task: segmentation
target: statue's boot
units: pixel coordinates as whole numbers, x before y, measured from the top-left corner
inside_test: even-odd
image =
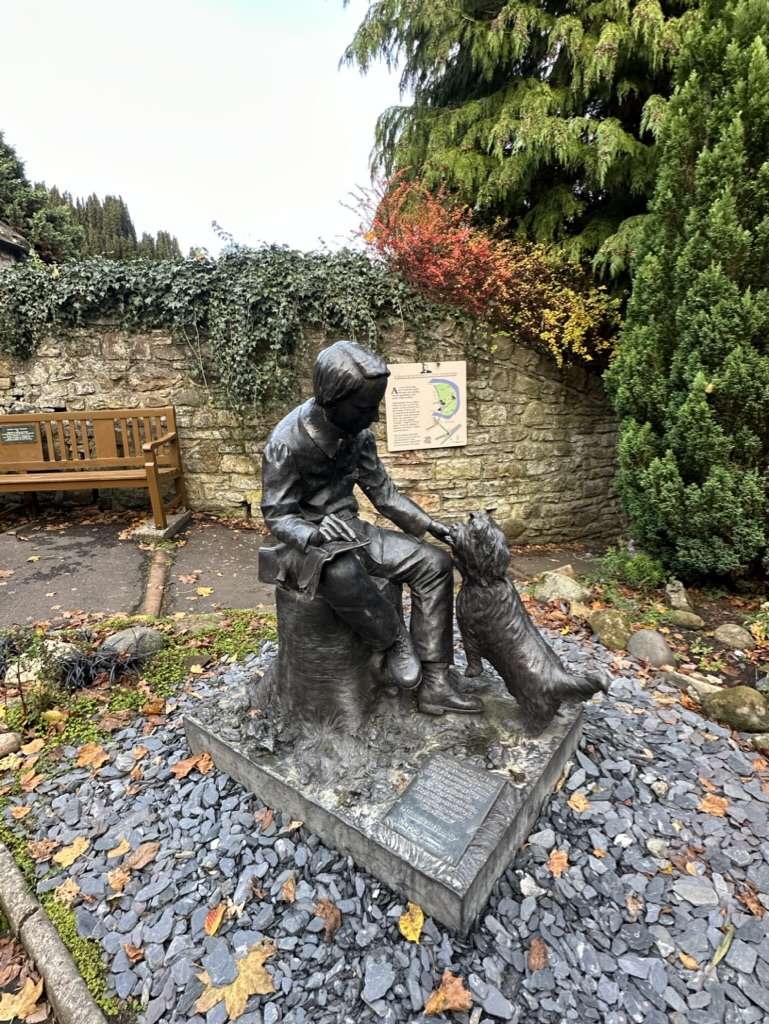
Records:
[[[385,660],[388,677],[393,684],[403,689],[410,690],[418,686],[422,675],[422,668],[421,663],[416,653],[410,633],[401,625],[394,644],[387,650]]]
[[[480,713],[483,708],[482,701],[476,697],[463,694],[457,691],[453,683],[449,663],[424,663],[421,684],[417,697],[419,711],[426,714],[439,715],[449,712],[472,714]]]

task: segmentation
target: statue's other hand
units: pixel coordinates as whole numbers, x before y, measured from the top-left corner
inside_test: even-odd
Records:
[[[451,528],[440,520],[432,519],[427,528],[428,532],[439,540],[450,545],[451,539]]]
[[[319,531],[324,541],[356,541],[356,535],[350,524],[335,514],[329,514],[324,517],[319,526]]]

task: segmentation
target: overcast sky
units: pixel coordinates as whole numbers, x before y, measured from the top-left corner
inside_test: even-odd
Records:
[[[25,163],[28,176],[77,195],[118,193],[127,201],[137,232],[165,229],[178,236],[183,253],[192,245],[220,248],[210,226],[215,219],[241,243],[278,242],[305,249],[343,244],[355,224],[354,216],[340,205],[355,186],[368,183],[368,164],[377,113],[398,100],[397,78],[379,66],[363,78],[356,69],[338,68],[338,60],[367,8],[367,0],[353,0],[346,9],[340,0],[97,0],[2,0],[0,79],[0,129]]]

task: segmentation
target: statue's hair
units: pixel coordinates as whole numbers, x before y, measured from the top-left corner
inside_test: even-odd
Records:
[[[385,362],[380,356],[353,341],[340,340],[320,352],[315,362],[313,383],[315,397],[320,406],[327,406],[354,393],[365,380],[389,377],[389,371]]]

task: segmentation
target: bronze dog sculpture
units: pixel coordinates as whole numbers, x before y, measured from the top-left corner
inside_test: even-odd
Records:
[[[490,513],[470,513],[468,522],[452,526],[450,542],[463,581],[457,600],[457,617],[468,660],[465,676],[478,676],[482,671],[481,657],[486,658],[501,676],[507,688],[521,708],[527,729],[533,733],[541,732],[552,719],[563,701],[588,699],[599,691],[607,692],[611,680],[601,671],[592,671],[579,675],[568,670],[532,622],[507,572],[511,557],[504,534]]]

